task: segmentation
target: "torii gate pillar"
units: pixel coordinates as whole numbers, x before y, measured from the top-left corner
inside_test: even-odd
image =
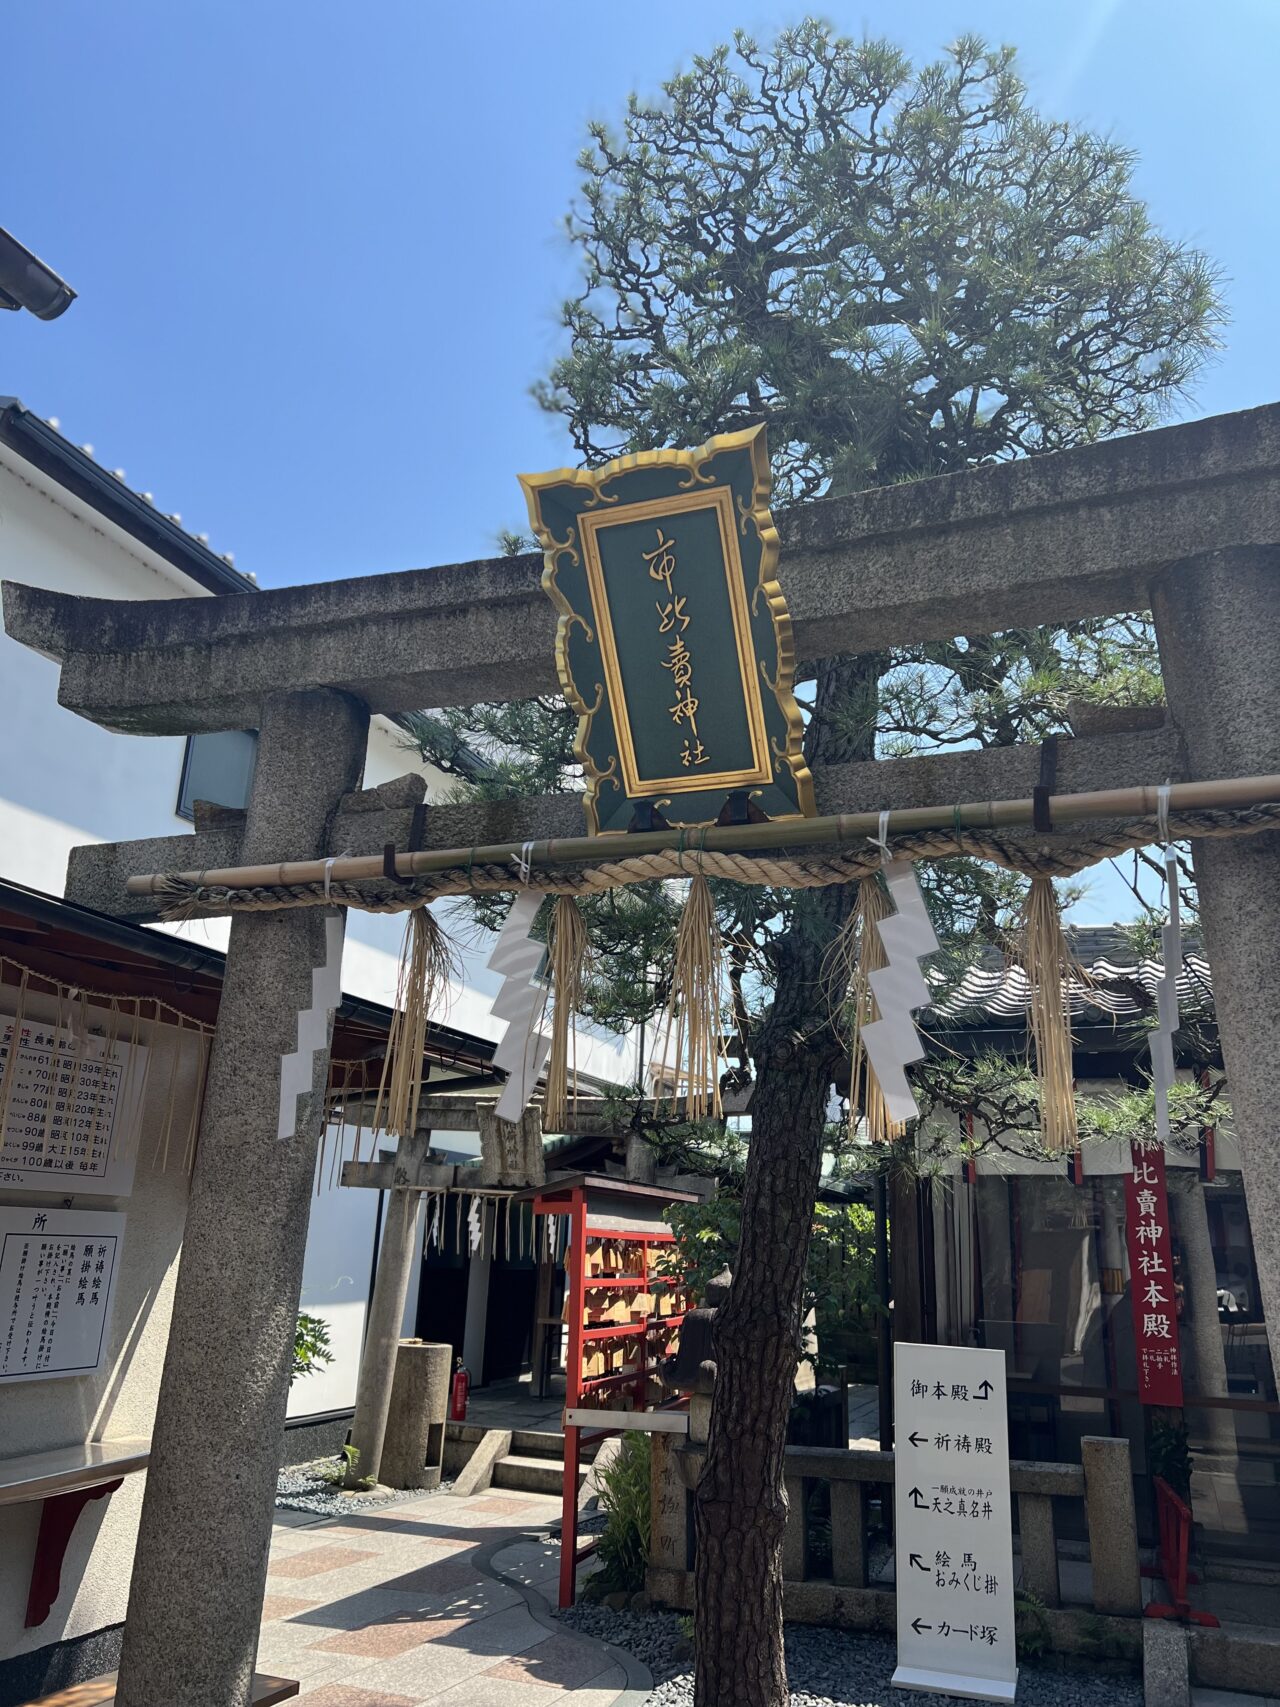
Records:
[[[249,1701],[267,1564],[274,1495],[318,1142],[325,1110],[332,1014],[320,1013],[318,1048],[303,1062],[293,1135],[276,1137],[282,1123],[281,1060],[299,1048],[299,1020],[317,998],[326,1006],[326,980],[312,978],[336,949],[339,967],[344,914],[308,908],[236,915],[210,1065],[131,1586],[116,1701],[125,1707],[239,1707]],[[328,826],[342,795],[360,785],[367,739],[367,714],[360,702],[334,690],[270,697],[261,709],[257,763],[247,815],[245,844],[261,862],[326,853]]]
[[[1213,971],[1215,1009],[1223,1051],[1273,1368],[1280,1371],[1280,1155],[1273,1136],[1280,1102],[1280,833],[1192,841],[1207,954]],[[1196,778],[1280,771],[1280,546],[1225,549],[1177,563],[1154,583],[1152,601],[1167,699],[1187,750],[1189,775]]]

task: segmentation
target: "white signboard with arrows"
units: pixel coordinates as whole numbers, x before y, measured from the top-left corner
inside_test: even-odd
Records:
[[[1005,1364],[1003,1351],[904,1344],[895,1347],[895,1508],[898,1659],[892,1686],[996,1702],[1014,1702],[1017,1679]]]

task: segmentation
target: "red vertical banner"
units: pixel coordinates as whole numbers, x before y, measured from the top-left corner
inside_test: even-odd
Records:
[[[1181,1360],[1178,1329],[1164,1151],[1161,1145],[1131,1144],[1131,1166],[1125,1182],[1126,1234],[1137,1360],[1138,1393],[1142,1404],[1180,1407],[1183,1403]]]

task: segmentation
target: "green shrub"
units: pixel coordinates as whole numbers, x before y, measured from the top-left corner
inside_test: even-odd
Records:
[[[819,1372],[829,1377],[848,1364],[857,1364],[864,1375],[873,1380],[879,1323],[884,1311],[875,1286],[875,1231],[873,1210],[859,1203],[814,1205],[803,1311],[814,1310]],[[727,1180],[722,1176],[715,1197],[692,1204],[673,1206],[663,1213],[676,1238],[667,1267],[684,1276],[695,1298],[704,1298],[707,1283],[726,1266],[735,1266],[741,1233],[741,1178],[736,1174]]]
[[[330,1337],[327,1323],[321,1318],[302,1312],[297,1317],[290,1382],[308,1374],[323,1364],[333,1363],[333,1355],[329,1349]]]
[[[1029,1591],[1018,1594],[1015,1598],[1016,1653],[1020,1662],[1033,1661],[1044,1657],[1051,1648],[1052,1637],[1045,1605],[1041,1598]]]
[[[644,1432],[624,1433],[619,1452],[601,1473],[599,1485],[600,1503],[608,1518],[597,1549],[601,1567],[596,1579],[600,1592],[640,1591],[644,1586],[650,1539],[650,1439]]]
[[[1148,1469],[1151,1476],[1160,1476],[1185,1503],[1190,1503],[1193,1466],[1185,1420],[1177,1413],[1155,1414],[1151,1420],[1148,1450]]]
[[[360,1449],[349,1442],[341,1446],[339,1460],[318,1471],[319,1479],[336,1488],[345,1488],[348,1475],[354,1478],[360,1462]],[[355,1489],[368,1491],[376,1487],[376,1480],[369,1475],[354,1480]]]

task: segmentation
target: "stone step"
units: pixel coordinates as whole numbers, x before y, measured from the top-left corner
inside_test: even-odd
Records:
[[[492,1487],[553,1495],[562,1494],[564,1467],[561,1460],[511,1453],[493,1465]],[[586,1467],[579,1469],[579,1487],[586,1477]]]
[[[450,1420],[446,1424],[446,1441],[466,1443],[473,1447],[482,1439],[486,1431],[486,1426],[478,1423],[458,1422]]]
[[[562,1433],[543,1432],[527,1430],[515,1430],[512,1435],[512,1451],[524,1456],[553,1459],[563,1462],[564,1446],[564,1437]]]
[[[512,1430],[512,1450],[526,1456],[563,1460],[564,1436],[559,1431]],[[463,1464],[485,1436],[488,1425],[450,1422],[446,1426],[445,1447],[446,1463]],[[594,1458],[599,1442],[589,1442],[581,1446],[581,1456],[584,1462],[589,1462]]]

